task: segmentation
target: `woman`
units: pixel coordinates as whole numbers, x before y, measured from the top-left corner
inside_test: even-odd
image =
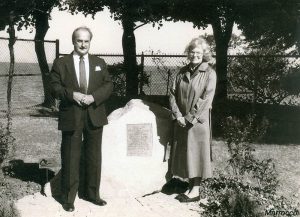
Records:
[[[207,43],[201,36],[193,39],[188,45],[185,52],[190,63],[183,67],[175,77],[170,93],[170,105],[172,113],[172,119],[176,121],[174,128],[174,142],[172,150],[172,156],[171,171],[173,176],[189,180],[189,188],[184,194],[180,194],[175,198],[182,202],[189,202],[199,200],[199,190],[201,178],[205,179],[212,176],[210,152],[211,131],[210,126],[210,111],[215,91],[216,83],[216,74],[210,63],[211,59],[210,49]]]

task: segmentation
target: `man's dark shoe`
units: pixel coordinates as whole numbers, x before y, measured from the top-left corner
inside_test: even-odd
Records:
[[[104,206],[108,203],[106,201],[100,198],[94,199],[84,198],[85,200],[90,202],[96,205],[100,206]]]
[[[69,212],[73,212],[75,209],[74,205],[70,203],[64,203],[62,206],[65,211]]]

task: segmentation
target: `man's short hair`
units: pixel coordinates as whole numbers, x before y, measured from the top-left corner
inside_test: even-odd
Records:
[[[85,26],[81,26],[77,28],[73,31],[72,36],[72,42],[74,43],[76,31],[77,32],[80,30],[84,30],[88,32],[89,32],[90,36],[90,40],[92,40],[93,34],[91,30],[89,30],[91,29]]]

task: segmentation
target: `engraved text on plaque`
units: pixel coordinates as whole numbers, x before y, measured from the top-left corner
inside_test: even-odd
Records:
[[[151,156],[152,154],[152,148],[153,144],[152,137],[152,124],[150,123],[147,123],[143,124],[127,124],[127,156]]]

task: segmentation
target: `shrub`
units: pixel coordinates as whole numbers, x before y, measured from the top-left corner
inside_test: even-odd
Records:
[[[126,76],[124,68],[123,63],[116,63],[118,64],[108,65],[108,70],[112,77],[113,85],[114,83],[113,95],[118,96],[125,96],[126,92]]]
[[[9,185],[3,175],[2,168],[1,166],[0,177],[0,217],[15,217],[19,216],[19,215],[16,209],[12,200],[11,193],[11,189]],[[2,165],[3,161],[6,159],[7,155],[12,148],[13,148],[13,144],[15,140],[8,128],[11,124],[11,120],[9,118],[9,121],[8,126],[4,127],[4,126],[1,122],[0,125],[0,165]]]
[[[13,143],[15,139],[13,137],[10,132],[11,131],[8,131],[6,127],[2,126],[4,125],[0,123],[0,165],[1,165],[5,158],[8,153],[9,148],[12,148]]]
[[[123,62],[119,63],[117,63],[112,65],[108,65],[108,70],[110,73],[112,77],[112,82],[113,80],[114,87],[112,95],[115,96],[125,96],[126,94],[126,74]],[[139,83],[142,83],[146,85],[149,85],[149,76],[145,75],[147,74],[142,73],[142,67],[140,64],[138,67],[139,79]]]
[[[5,178],[2,178],[0,181],[0,217],[16,217],[20,216],[14,204],[13,200],[12,191],[15,189],[12,189],[12,187]]]
[[[15,206],[13,202],[12,201],[2,200],[0,202],[0,217],[16,217],[20,216],[20,215]]]
[[[268,122],[265,118],[249,115],[244,120],[233,117],[229,117],[223,122],[224,138],[230,157],[225,171],[219,173],[217,177],[203,180],[200,187],[200,195],[207,198],[200,200],[200,205],[204,210],[202,214],[203,217],[253,217],[264,216],[264,211],[271,207],[283,210],[291,210],[294,208],[286,198],[280,197],[275,193],[278,186],[277,174],[274,163],[271,159],[266,159],[262,160],[256,159],[253,153],[255,150],[251,147],[250,142],[259,140],[265,133],[268,127]]]
[[[200,206],[205,209],[201,216],[210,217],[214,217],[218,216],[227,217],[253,217],[260,216],[258,204],[255,202],[254,195],[251,194],[255,191],[248,185],[243,184],[239,179],[232,177],[219,176],[221,177],[206,180],[202,183],[200,191],[201,191],[202,195],[206,195],[208,199],[207,203],[200,201]]]
[[[249,56],[234,57],[230,62],[229,60],[228,70],[230,78],[229,91],[234,93],[231,98],[242,101],[257,103],[280,104],[293,104],[293,99],[292,95],[296,92],[288,91],[290,89],[300,89],[298,88],[286,88],[287,79],[293,71],[300,66],[295,61],[291,61],[291,58],[285,58],[276,56],[277,52],[275,49],[261,49],[259,50],[250,51]]]

